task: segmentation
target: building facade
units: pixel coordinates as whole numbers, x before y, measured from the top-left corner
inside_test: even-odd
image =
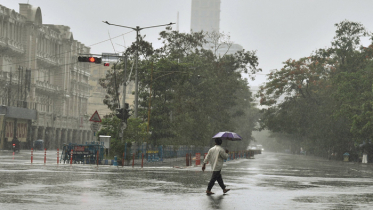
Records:
[[[77,58],[79,54],[90,54],[90,48],[74,39],[73,35],[68,26],[43,24],[41,9],[28,4],[19,4],[19,13],[0,5],[0,104],[3,108],[0,119],[0,149],[5,149],[11,140],[17,136],[20,141],[22,147],[32,147],[32,142],[38,139],[43,139],[46,148],[61,148],[62,143],[82,143],[92,140],[93,134],[90,129],[88,106],[88,100],[90,93],[89,79],[91,64],[87,63],[78,63]],[[11,110],[19,110],[28,113],[24,119],[18,115],[11,114]],[[18,136],[22,130],[22,139]]]

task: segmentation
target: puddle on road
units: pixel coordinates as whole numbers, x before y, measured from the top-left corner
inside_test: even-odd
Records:
[[[335,195],[311,196],[303,196],[292,199],[297,202],[306,203],[316,203],[325,204],[325,206],[329,209],[353,209],[367,207],[365,208],[370,209],[372,203],[373,197],[373,193],[362,193],[357,195],[353,194],[341,194],[335,193]]]

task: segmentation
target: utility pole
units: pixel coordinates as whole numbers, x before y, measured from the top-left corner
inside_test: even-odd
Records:
[[[127,55],[125,55],[124,57],[123,55],[124,63],[124,77],[123,88],[122,105],[122,109],[127,109],[126,108],[125,102],[126,96],[126,90],[127,70]],[[122,133],[121,139],[121,143],[125,142],[124,141],[123,132],[126,127],[127,127],[126,122],[122,121],[121,133]],[[122,119],[124,119],[125,111],[123,110],[123,114]]]
[[[128,28],[136,31],[136,50],[135,69],[135,118],[139,117],[138,116],[138,53],[139,43],[138,45],[139,39],[138,40],[139,31],[140,31],[144,29],[159,27],[164,26],[170,26],[174,24],[176,24],[171,22],[168,24],[160,25],[145,27],[140,28],[139,26],[136,26],[136,28],[125,26],[120,25],[112,24],[107,21],[102,21],[105,23],[109,25],[112,25],[120,27]]]
[[[127,77],[127,55],[125,55],[124,58],[124,77],[123,88],[123,92],[122,105],[123,103],[122,107],[125,108],[126,91],[127,82],[126,84]]]

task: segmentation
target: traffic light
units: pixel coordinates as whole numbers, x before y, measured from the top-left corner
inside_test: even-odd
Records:
[[[79,62],[88,62],[92,63],[101,64],[102,62],[102,58],[96,57],[91,57],[79,56],[78,59]]]
[[[107,63],[104,63],[104,66],[109,66],[111,64]]]
[[[123,108],[118,108],[116,109],[116,113],[115,115],[124,122],[127,122],[127,119],[132,115],[129,115],[130,110],[129,108],[129,104],[127,103],[125,103],[125,107]]]
[[[129,111],[129,104],[127,103],[125,103],[125,107],[124,108]]]
[[[115,114],[119,119],[123,120],[124,113],[125,109],[123,108],[117,108],[116,110],[116,114]]]

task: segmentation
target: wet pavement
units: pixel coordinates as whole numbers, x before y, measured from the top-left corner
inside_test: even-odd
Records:
[[[35,151],[33,165],[30,164],[30,151],[22,151],[14,155],[9,151],[0,151],[0,209],[51,209],[55,210],[94,209],[288,209],[373,209],[373,165],[357,163],[325,160],[315,157],[274,153],[265,153],[255,156],[255,159],[240,159],[227,162],[223,168],[222,174],[225,184],[232,190],[224,196],[217,183],[213,189],[214,195],[208,196],[204,193],[211,175],[210,171],[202,172],[200,167],[184,167],[185,161],[173,159],[165,160],[165,163],[158,163],[146,164],[142,170],[138,164],[133,168],[129,166],[121,167],[102,165],[70,164],[57,164],[56,151],[48,151],[46,164],[44,165],[44,151]]]

